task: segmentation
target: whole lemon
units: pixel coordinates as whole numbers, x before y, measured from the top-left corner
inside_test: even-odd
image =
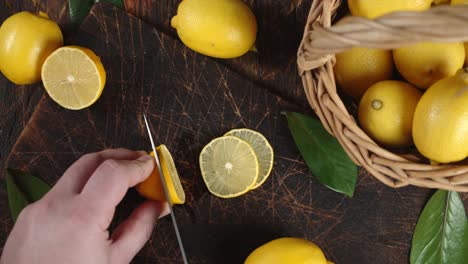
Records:
[[[468,42],[466,42],[465,44],[464,42],[465,54],[465,65],[468,65]]]
[[[440,43],[424,42],[395,49],[393,52],[393,56],[395,64],[398,70],[405,79],[416,86],[422,89],[426,89],[440,79],[454,75],[463,66],[465,58],[465,51],[463,43]]]
[[[419,102],[416,108],[413,123],[413,136],[415,144],[420,153],[433,161],[444,163],[454,162],[462,160],[468,157],[468,69],[462,69],[454,76],[443,79],[437,82],[426,91]]]
[[[334,67],[334,72],[336,80],[340,87],[349,94],[359,99],[369,87],[380,81],[391,79],[393,71],[393,63],[392,52],[388,50],[373,49],[356,47],[348,51],[343,52],[336,55],[336,63]]]
[[[451,3],[451,5],[457,5],[468,4],[468,0],[452,0]],[[468,65],[468,42],[464,44],[465,48],[465,65]]]
[[[13,15],[6,19],[0,28],[0,71],[11,81],[16,84],[31,84],[41,80],[41,67],[46,58],[55,50],[63,45],[63,38],[62,33],[59,27],[54,21],[50,20],[45,13],[41,13],[37,16],[28,12],[21,12]]]
[[[404,82],[391,80],[376,83],[367,90],[360,102],[358,111],[358,115],[361,126],[366,133],[378,142],[386,146],[393,147],[406,147],[412,145],[412,127],[414,110],[422,94],[420,90],[411,85]]]
[[[451,3],[453,5],[468,4],[468,0],[452,0]]]
[[[303,263],[312,264],[332,264],[332,262],[327,262],[325,255],[319,247],[314,243],[304,239],[298,238],[287,237],[276,239],[265,244],[254,250],[247,258],[243,264],[299,264]]]
[[[389,1],[377,0],[348,0],[348,4],[351,14],[355,16],[360,16],[365,17],[371,19],[381,16],[385,14],[397,11],[422,11],[430,8],[431,4],[433,0],[393,0]]]
[[[177,15],[172,18],[171,24],[177,31],[178,35],[184,44],[193,50],[206,55],[219,58],[231,58],[238,57],[249,51],[255,43],[257,31],[257,24],[255,16],[247,5],[240,0],[183,0],[178,7]]]

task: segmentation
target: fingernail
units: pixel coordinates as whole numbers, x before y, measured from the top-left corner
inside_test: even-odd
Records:
[[[151,156],[146,154],[147,155],[142,156],[137,159],[139,161],[146,162],[152,159],[152,158]]]
[[[168,205],[166,201],[162,206],[163,208],[163,210],[162,210],[160,215],[159,218],[160,219],[170,214],[170,210]]]

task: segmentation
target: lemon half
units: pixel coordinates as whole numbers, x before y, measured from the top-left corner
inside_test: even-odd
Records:
[[[171,154],[165,145],[159,145],[156,150],[160,161],[161,169],[162,170],[172,204],[183,204],[185,201],[185,194],[176,168]],[[165,201],[167,200],[165,196],[164,191],[158,169],[155,167],[151,175],[144,181],[138,184],[136,188],[139,194],[148,199],[152,200],[161,201]],[[150,155],[154,157],[154,152],[151,152]]]
[[[60,105],[65,108],[73,110],[77,110],[85,108],[97,101],[103,91],[106,80],[106,76],[104,68],[99,57],[92,51],[86,48],[77,46],[65,46],[54,51],[44,62],[41,73],[44,87],[51,98]]]

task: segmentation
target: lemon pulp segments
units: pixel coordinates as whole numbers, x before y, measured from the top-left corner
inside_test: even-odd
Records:
[[[259,174],[259,166],[257,157],[252,147],[245,141],[233,136],[225,136],[213,140],[204,147],[200,155],[200,167],[202,176],[209,191],[213,194],[219,197],[228,198],[239,196],[250,190],[256,182]]]
[[[178,173],[173,160],[172,156],[169,151],[165,145],[159,145],[156,150],[160,159],[161,166],[164,176],[166,182],[168,187],[169,194],[173,203],[179,204],[183,204],[185,201],[185,194],[181,183],[179,177]]]
[[[104,88],[106,77],[104,68],[99,58],[90,50],[86,48],[75,46],[67,46],[58,49],[49,56],[44,63],[41,74],[44,86],[47,92],[52,99],[64,108],[75,110],[82,109],[91,105],[99,98]]]
[[[267,139],[259,132],[243,128],[245,129],[234,129],[225,134],[225,136],[234,136],[239,138],[249,143],[256,153],[259,165],[259,175],[255,184],[251,189],[257,188],[266,181],[271,172],[273,165],[274,157],[274,153],[273,149]]]

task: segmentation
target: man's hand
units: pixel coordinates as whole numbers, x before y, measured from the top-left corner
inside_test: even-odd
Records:
[[[4,264],[56,263],[79,264],[110,264],[129,263],[150,237],[157,219],[167,214],[168,210],[167,204],[150,201],[144,203],[135,210],[130,217],[118,226],[113,234],[109,236],[108,228],[113,218],[116,207],[124,197],[128,189],[145,180],[150,174],[154,167],[154,159],[150,156],[143,152],[137,152],[124,149],[112,149],[96,153],[84,155],[68,169],[53,188],[39,201],[26,207],[21,213],[6,243],[0,262]]]

